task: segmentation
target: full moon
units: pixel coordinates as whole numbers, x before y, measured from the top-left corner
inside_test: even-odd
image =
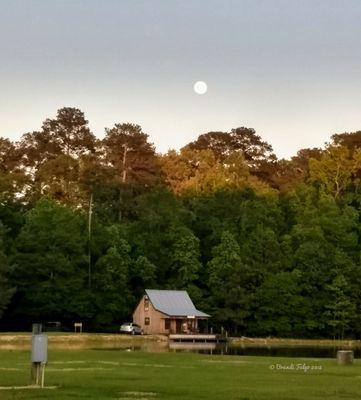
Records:
[[[194,85],[193,87],[196,94],[202,95],[206,93],[208,88],[206,83],[203,81],[197,81]]]

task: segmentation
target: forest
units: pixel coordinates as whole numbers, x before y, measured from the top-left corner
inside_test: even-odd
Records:
[[[326,338],[361,338],[361,195],[360,191],[361,165],[361,131],[333,134],[323,148],[300,149],[291,159],[278,159],[270,146],[253,128],[239,127],[226,132],[207,132],[180,149],[158,154],[148,136],[138,124],[118,123],[106,129],[101,140],[93,134],[83,112],[76,108],[66,107],[57,111],[56,117],[46,119],[38,131],[24,133],[18,142],[0,137],[0,330],[25,330],[35,321],[60,321],[71,328],[73,321],[81,321],[92,331],[113,331],[122,322],[130,319],[134,308],[145,288],[186,289],[198,308],[212,315],[211,323],[217,330],[222,326],[233,335]]]

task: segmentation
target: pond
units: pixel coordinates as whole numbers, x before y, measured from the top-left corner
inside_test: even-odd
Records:
[[[352,348],[352,341],[341,346],[338,342],[333,345],[330,342],[323,344],[322,341],[311,345],[303,343],[264,343],[260,342],[256,343],[244,342],[243,341],[222,343],[217,344],[213,342],[175,342],[166,340],[163,338],[156,338],[135,336],[113,335],[85,335],[49,335],[49,348],[54,350],[58,349],[71,350],[91,349],[125,351],[139,351],[155,353],[162,352],[194,352],[203,354],[226,355],[285,357],[324,358],[335,358],[337,350],[350,349],[354,351],[355,358],[361,358],[361,349],[360,342],[356,342]],[[0,343],[0,350],[30,350],[30,335],[16,335],[4,334]]]
[[[355,358],[361,358],[361,347],[353,348],[342,346],[294,346],[264,345],[238,345],[227,343],[218,344],[214,343],[200,343],[158,342],[146,342],[140,344],[124,343],[120,346],[106,348],[110,350],[131,351],[158,352],[195,352],[203,354],[224,355],[269,356],[274,357],[329,358],[335,358],[337,350],[348,349],[353,349]],[[104,350],[104,347],[99,347],[95,348]]]
[[[337,350],[349,349],[351,348],[341,347],[317,346],[243,346],[234,346],[225,344],[220,346],[216,346],[214,350],[211,350],[211,354],[239,355],[256,356],[285,357],[291,357],[295,358],[299,357],[304,358],[335,358],[336,356]],[[355,358],[361,358],[361,348],[353,349]],[[209,353],[209,350],[200,350],[200,352],[204,352]]]

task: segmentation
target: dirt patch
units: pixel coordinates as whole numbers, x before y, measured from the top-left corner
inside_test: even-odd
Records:
[[[19,371],[22,369],[18,368],[12,368],[0,367],[0,370],[3,371]]]
[[[163,368],[172,368],[172,366],[171,365],[159,364],[147,364],[139,363],[125,362],[121,364],[125,366],[139,366],[146,367]]]
[[[72,361],[52,361],[51,364],[85,364],[88,362],[86,361],[81,360],[77,361],[76,360]]]
[[[43,387],[35,385],[29,385],[27,386],[0,386],[0,390],[25,390],[48,389],[56,389],[59,387],[57,386],[45,386]]]
[[[44,332],[48,335],[49,347],[56,349],[84,349],[97,347],[102,348],[109,348],[141,346],[148,344],[157,344],[162,343],[166,344],[168,341],[168,337],[163,335],[152,335],[134,336],[119,334],[95,334],[81,333],[76,334],[72,333],[67,334],[60,333]],[[31,337],[30,333],[19,334],[5,333],[0,333],[0,350],[25,350],[30,349]]]
[[[97,361],[98,363],[106,365],[117,365],[121,364],[119,362],[105,361]]]
[[[154,399],[157,395],[157,393],[153,392],[143,392],[133,391],[129,391],[127,392],[123,392],[121,393],[121,397],[118,398],[118,400],[154,400]]]
[[[151,398],[149,397],[135,397],[131,396],[133,397],[119,397],[118,400],[151,400]]]
[[[211,363],[232,364],[240,364],[249,363],[249,361],[237,360],[200,360],[203,362]]]
[[[76,368],[50,368],[52,367],[48,368],[47,367],[46,371],[51,372],[63,372],[82,371],[97,371],[102,370],[109,371],[113,370],[112,368],[94,367],[95,368],[89,367],[82,368],[84,367]]]

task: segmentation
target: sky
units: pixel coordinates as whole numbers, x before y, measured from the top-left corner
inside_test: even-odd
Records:
[[[23,133],[39,129],[44,118],[55,117],[57,109],[67,106],[80,108],[84,112],[92,130],[100,138],[104,136],[104,129],[120,122],[130,122],[140,124],[160,153],[174,147],[178,149],[208,131],[226,131],[239,126],[251,127],[271,144],[279,157],[290,157],[302,148],[323,146],[333,133],[361,131],[361,0],[236,0],[144,0],[0,0],[0,136],[18,140]],[[207,94],[199,95],[193,91],[193,83],[199,80],[205,81],[208,86]]]

